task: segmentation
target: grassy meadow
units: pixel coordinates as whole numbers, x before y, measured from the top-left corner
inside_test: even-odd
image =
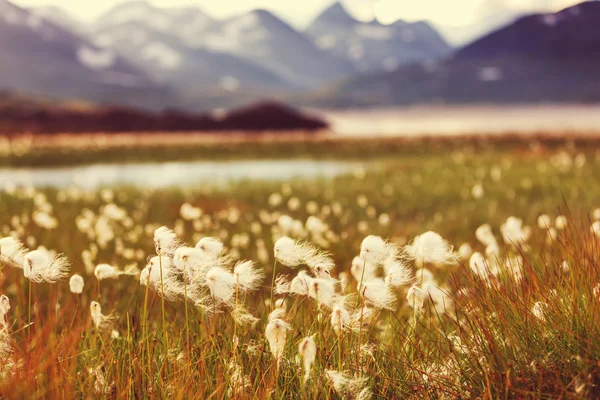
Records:
[[[18,188],[5,181],[0,197],[0,237],[17,237],[29,251],[40,247],[68,258],[71,270],[55,283],[34,282],[26,277],[27,257],[10,257],[0,240],[0,294],[7,296],[0,307],[0,398],[195,399],[254,398],[291,399],[395,399],[418,398],[447,399],[600,398],[600,272],[599,265],[600,205],[600,145],[594,141],[503,139],[494,140],[416,141],[373,141],[345,143],[315,143],[235,144],[194,154],[220,154],[224,157],[321,157],[365,160],[364,166],[332,179],[294,179],[290,181],[237,181],[223,187],[195,181],[184,188],[154,189],[118,186],[89,192],[74,188]],[[206,255],[178,270],[176,248],[194,245],[211,236],[224,244],[224,250],[198,246]],[[3,165],[57,165],[59,157],[39,150],[18,155],[4,151]],[[291,262],[273,252],[281,237],[289,237],[312,255]],[[369,234],[385,238],[385,261],[364,252]],[[70,149],[83,160],[118,160],[119,152],[92,153]],[[307,293],[285,289],[284,275],[289,282],[304,269]],[[173,230],[179,241],[155,244],[155,231],[163,225]],[[240,260],[252,260],[251,284],[243,285],[237,273]],[[111,264],[125,274],[100,280],[97,265]],[[69,277],[77,272],[86,283],[81,293],[72,293]],[[406,274],[398,284],[391,284],[387,274],[398,270]],[[170,157],[192,158],[177,146]],[[156,149],[137,149],[148,160]]]

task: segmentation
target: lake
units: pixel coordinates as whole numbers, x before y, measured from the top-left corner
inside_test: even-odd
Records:
[[[85,189],[94,189],[106,186],[131,185],[142,187],[158,188],[178,186],[224,185],[241,180],[288,180],[294,178],[329,178],[348,173],[362,167],[363,163],[357,162],[321,160],[306,160],[202,161],[155,163],[99,164],[71,167],[41,168],[0,168],[0,180],[4,185],[65,188],[75,186]]]

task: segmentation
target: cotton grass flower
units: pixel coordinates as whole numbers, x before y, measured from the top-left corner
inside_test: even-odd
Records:
[[[385,278],[385,282],[387,286],[393,288],[403,286],[409,284],[413,279],[412,272],[407,265],[400,261],[395,261],[384,265],[386,274]],[[371,280],[375,277],[371,277],[367,280]]]
[[[474,252],[469,260],[469,266],[472,271],[480,278],[487,278],[489,269],[486,258],[479,252]]]
[[[451,264],[456,262],[456,256],[452,253],[453,248],[437,233],[432,231],[428,231],[414,238],[413,242],[405,248],[410,257],[414,260],[427,263],[444,264]]]
[[[484,246],[488,246],[492,244],[496,244],[496,239],[489,224],[483,224],[476,229],[475,233],[476,237]]]
[[[7,328],[6,316],[11,307],[9,298],[5,295],[1,295],[0,298],[0,324],[3,328]]]
[[[305,385],[308,380],[310,375],[312,366],[316,360],[317,350],[316,343],[312,337],[305,337],[300,343],[298,347],[298,351],[301,358],[303,362],[304,376],[303,380]]]
[[[407,292],[407,297],[406,297],[409,307],[414,309],[415,314],[419,314],[423,308],[425,300],[426,300],[428,295],[427,291],[422,289],[414,284]]]
[[[597,237],[600,237],[600,221],[594,221],[590,229],[593,234]]]
[[[422,286],[421,290],[425,291],[426,295],[425,299],[430,299],[432,302],[437,314],[441,315],[447,312],[453,308],[454,302],[448,294],[438,286],[431,282],[425,282]]]
[[[331,324],[334,330],[338,336],[344,331],[348,329],[351,325],[351,317],[349,313],[345,307],[343,301],[338,301],[334,306],[331,313]]]
[[[82,276],[78,274],[73,274],[75,275],[72,275],[69,281],[69,286],[71,293],[76,294],[80,294],[83,292],[84,284],[84,280]]]
[[[102,331],[112,330],[114,324],[116,320],[116,316],[113,312],[109,315],[103,315],[101,311],[101,307],[99,303],[93,300],[90,304],[90,314],[95,327],[99,330]]]
[[[331,308],[337,299],[337,295],[335,291],[335,284],[331,280],[314,278],[310,281],[309,290],[309,296],[315,300],[321,305],[321,304]]]
[[[531,228],[528,226],[523,226],[522,220],[518,218],[512,216],[508,217],[505,223],[501,225],[500,229],[504,242],[508,245],[517,246],[521,245],[525,243],[529,240],[531,233]]]
[[[287,333],[290,328],[289,324],[282,319],[283,313],[281,309],[276,309],[268,316],[268,323],[265,330],[265,336],[269,344],[270,350],[273,356],[276,360],[278,366],[283,355]]]
[[[356,256],[353,260],[351,266],[351,273],[354,278],[359,283],[362,277],[363,280],[369,280],[376,277],[377,271],[377,266],[372,264],[368,262],[360,256]]]
[[[157,254],[166,256],[170,256],[175,252],[176,248],[180,246],[180,243],[178,238],[174,231],[170,229],[165,226],[163,226],[155,230],[154,235],[154,239],[155,247]]]
[[[208,287],[213,298],[221,302],[229,304],[235,292],[236,280],[232,273],[220,267],[213,267],[207,272],[206,279],[206,284]]]
[[[553,226],[552,221],[552,220],[550,216],[546,214],[543,214],[539,216],[537,220],[537,224],[539,229],[547,229]]]
[[[378,309],[384,309],[393,310],[396,299],[395,295],[391,292],[383,279],[375,278],[363,283],[362,290],[359,292],[367,304]]]
[[[337,394],[343,398],[348,398],[355,397],[360,394],[366,384],[368,380],[367,378],[350,378],[346,373],[339,371],[331,370],[327,370],[326,375],[332,384]]]
[[[465,261],[469,259],[473,253],[473,250],[470,244],[465,242],[466,243],[461,244],[461,245],[458,250],[458,256],[460,259]]]
[[[100,264],[95,267],[94,274],[98,280],[115,279],[122,275],[129,275],[134,276],[140,273],[139,269],[136,265],[132,265],[128,266],[123,270],[117,268],[108,264]]]
[[[379,236],[370,235],[364,238],[361,244],[360,256],[365,262],[377,265],[382,265],[389,257],[395,258],[398,252],[396,246],[385,241]]]
[[[224,251],[224,245],[219,239],[211,237],[204,237],[198,241],[195,247],[201,250],[211,257],[215,259],[221,255]]]
[[[12,237],[6,237],[4,238],[0,238],[0,264],[5,264],[9,265],[13,267],[22,268],[24,261],[24,257],[26,253],[26,249],[20,241]]]
[[[233,360],[229,364],[230,376],[230,381],[231,385],[228,390],[228,398],[236,398],[240,396],[245,397],[244,395],[251,389],[252,385],[251,380],[249,376],[244,374],[241,366]]]
[[[52,256],[47,250],[35,250],[25,254],[24,276],[31,281],[38,283],[44,282],[53,283],[67,276],[70,268],[70,264],[67,258],[63,255]]]
[[[328,253],[318,249],[309,243],[305,242],[299,242],[295,241],[289,237],[285,236],[280,238],[275,242],[274,249],[275,258],[282,264],[288,267],[296,267],[300,265],[306,265],[312,268],[320,267],[330,271],[334,266],[333,260]]]
[[[244,261],[236,264],[234,268],[233,275],[237,286],[240,291],[245,293],[252,292],[258,289],[265,276],[264,271],[257,269],[252,261]]]
[[[557,217],[555,221],[555,225],[556,229],[560,231],[565,229],[568,223],[568,220],[566,216],[562,215],[561,215]]]

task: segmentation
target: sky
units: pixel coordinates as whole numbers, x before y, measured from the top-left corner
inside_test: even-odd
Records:
[[[439,25],[450,25],[454,26],[471,23],[481,17],[506,10],[529,11],[547,11],[556,10],[580,2],[571,0],[378,0],[344,0],[345,5],[356,16],[369,19],[376,15],[384,22],[392,22],[397,19],[403,19],[408,21],[427,20]],[[304,27],[320,12],[331,4],[333,0],[147,0],[152,4],[163,7],[190,6],[198,6],[214,17],[222,18],[242,13],[257,8],[263,8],[273,12],[297,27]],[[45,5],[54,5],[59,6],[78,19],[85,21],[92,21],[106,11],[125,0],[11,0],[16,4],[27,7]]]

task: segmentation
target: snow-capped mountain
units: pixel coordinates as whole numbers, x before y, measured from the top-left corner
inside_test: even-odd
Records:
[[[555,13],[532,14],[520,18],[514,22],[479,39],[459,50],[450,58],[435,65],[424,64],[407,66],[391,72],[369,74],[341,84],[336,91],[332,90],[325,104],[379,105],[429,103],[528,103],[551,102],[600,102],[600,31],[597,26],[600,19],[600,1],[587,1]]]
[[[214,20],[198,9],[187,8],[160,9],[141,0],[120,5],[101,17],[90,34],[95,43],[108,48],[112,48],[129,57],[161,80],[187,86],[191,83],[219,85],[227,87],[242,86],[263,86],[283,89],[308,87],[347,76],[354,72],[353,66],[348,62],[316,47],[307,37],[267,11],[257,10],[221,21]]]
[[[320,49],[308,38],[266,10],[255,10],[243,15],[225,20],[210,27],[203,35],[203,45],[210,50],[237,55],[251,61],[269,71],[275,74],[283,80],[298,86],[313,86],[325,81],[339,79],[354,72],[352,65],[345,60]]]
[[[145,1],[136,0],[118,5],[99,18],[95,25],[94,30],[100,30],[104,32],[113,28],[117,28],[124,24],[136,23],[149,29],[154,31],[166,33],[178,37],[188,46],[197,46],[205,30],[216,21],[199,8],[195,7],[159,8],[154,6]]]
[[[50,22],[39,15],[18,7],[5,0],[0,0],[0,53],[2,57],[0,64],[0,88],[61,97],[75,97],[100,101],[115,99],[124,91],[132,92],[131,99],[151,106],[152,96],[160,94],[164,95],[145,73],[110,50],[99,48],[89,41]]]
[[[393,70],[399,66],[411,63],[432,60],[438,60],[448,55],[451,51],[450,47],[431,25],[426,22],[419,22],[411,23],[399,21],[389,25],[383,25],[375,20],[367,23],[356,20],[347,11],[342,4],[338,2],[326,9],[306,30],[306,34],[313,40],[317,47],[338,57],[343,57],[353,64],[358,71],[365,72],[371,72],[385,70]]]
[[[274,74],[240,57],[223,52],[215,52],[205,48],[188,46],[179,36],[148,25],[143,21],[136,21],[132,20],[96,30],[92,35],[96,43],[104,47],[113,49],[126,57],[143,69],[157,81],[182,89],[209,87],[220,87],[229,91],[235,91],[243,86],[280,87],[286,84]]]
[[[66,30],[80,34],[85,34],[87,30],[84,24],[71,16],[61,8],[56,6],[39,6],[41,7],[30,8],[29,10],[32,14],[40,17]]]

